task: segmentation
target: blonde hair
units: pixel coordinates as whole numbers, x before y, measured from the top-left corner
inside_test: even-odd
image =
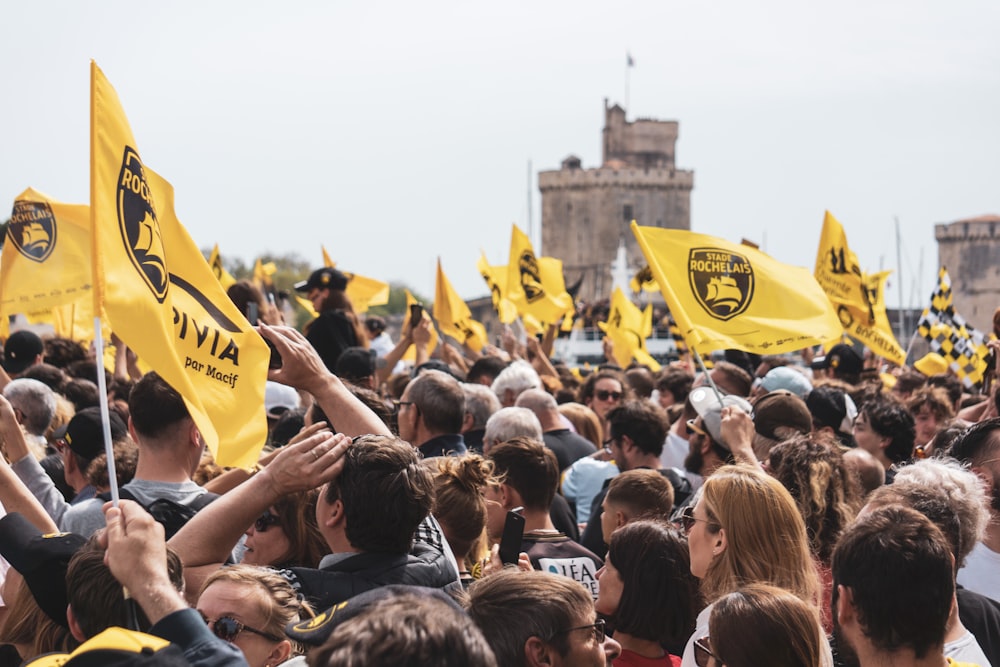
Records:
[[[287,579],[276,572],[267,568],[238,564],[221,568],[212,573],[205,581],[199,593],[199,598],[213,584],[219,582],[233,583],[244,587],[255,586],[264,594],[256,599],[263,601],[258,610],[264,619],[262,626],[256,629],[274,636],[285,637],[284,628],[289,623],[313,617],[314,613],[309,604],[301,600]],[[292,655],[300,655],[304,653],[302,646],[289,640],[292,646]]]
[[[808,603],[816,604],[818,600],[819,578],[810,550],[804,522],[792,497],[782,484],[759,469],[749,466],[722,466],[705,481],[700,502],[704,507],[709,523],[708,529],[714,532],[725,530],[726,548],[711,560],[701,584],[704,599],[710,603],[727,594],[750,584],[765,583],[789,590]]]
[[[55,652],[69,652],[76,648],[77,643],[67,628],[58,624],[41,609],[24,579],[21,576],[11,599],[5,600],[8,612],[0,628],[0,642],[12,644],[30,645],[31,654],[20,657],[26,661],[39,655]]]
[[[600,419],[593,410],[580,403],[570,402],[558,406],[559,413],[572,423],[578,434],[591,442],[599,449],[603,448],[603,430]]]

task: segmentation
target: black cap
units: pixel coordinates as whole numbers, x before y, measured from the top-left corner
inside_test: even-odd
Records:
[[[340,624],[356,616],[376,603],[405,594],[412,594],[422,598],[433,597],[448,604],[457,610],[465,613],[459,604],[441,589],[397,584],[379,587],[359,594],[324,611],[314,618],[288,624],[284,631],[289,638],[311,647],[322,645]]]
[[[371,315],[366,318],[365,323],[366,328],[371,332],[377,334],[386,330],[387,326],[385,321],[382,317]]]
[[[100,407],[90,407],[78,411],[64,428],[56,432],[56,437],[62,437],[73,452],[86,459],[92,460],[104,451],[103,431],[101,418]],[[124,438],[127,433],[127,428],[124,422],[118,414],[110,411],[109,416],[112,442],[116,442]]]
[[[39,607],[54,621],[64,627],[68,627],[66,612],[68,602],[66,586],[66,574],[70,558],[88,541],[83,537],[73,533],[57,533],[44,535],[22,515],[15,512],[0,518],[0,553],[23,577]]]
[[[11,334],[4,345],[4,369],[10,374],[20,374],[35,362],[36,358],[44,352],[44,345],[39,335],[27,330],[21,330]]]
[[[356,381],[374,375],[376,371],[376,351],[360,347],[349,347],[344,350],[337,359],[335,366],[335,373],[338,377],[351,381]]]
[[[349,280],[345,274],[335,268],[325,267],[313,271],[308,280],[298,282],[294,285],[294,289],[298,292],[308,292],[315,288],[327,288],[335,290],[345,290]]]
[[[833,369],[835,376],[857,376],[863,371],[863,359],[851,346],[844,344],[837,344],[831,348],[825,356],[815,358],[810,367],[815,370]]]

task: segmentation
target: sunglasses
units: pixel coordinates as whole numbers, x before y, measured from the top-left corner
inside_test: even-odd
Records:
[[[694,507],[688,504],[677,517],[676,522],[684,531],[685,533],[689,533],[698,521],[704,522],[707,526],[717,526],[717,524],[706,519],[698,519],[694,514]]]
[[[694,419],[689,419],[685,424],[687,433],[690,437],[690,435],[698,434],[706,437],[710,437],[706,431],[697,425],[697,418]]]
[[[623,398],[623,393],[621,392],[605,390],[597,390],[594,394],[597,399],[603,401],[613,400],[614,401],[618,401]]]
[[[579,630],[589,630],[593,631],[595,638],[598,643],[603,643],[605,639],[605,635],[606,623],[604,619],[598,619],[595,623],[571,628],[559,631],[553,634],[549,641],[556,636]]]
[[[270,512],[266,512],[256,519],[254,523],[254,528],[256,532],[261,533],[266,532],[269,526],[276,525],[280,522],[280,518],[276,515],[270,513]]]
[[[202,614],[203,619],[207,625],[211,625],[211,630],[215,636],[229,643],[233,643],[236,638],[244,631],[261,636],[271,641],[280,642],[285,638],[273,635],[250,627],[230,616],[224,616],[217,619],[209,619]]]
[[[710,639],[707,635],[696,640],[693,645],[695,662],[698,667],[708,667],[716,657],[712,651]]]

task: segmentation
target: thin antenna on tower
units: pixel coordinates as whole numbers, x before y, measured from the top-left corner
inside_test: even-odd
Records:
[[[529,158],[527,165],[527,233],[533,244],[536,242],[533,234],[533,216],[532,193],[532,162]],[[539,243],[539,252],[542,252],[541,248]]]
[[[901,251],[901,243],[900,226],[898,216],[894,216],[896,237],[897,265],[897,283],[899,287],[899,295],[898,299],[899,307],[897,321],[898,319],[898,329],[902,335],[904,331],[904,287],[902,270]]]

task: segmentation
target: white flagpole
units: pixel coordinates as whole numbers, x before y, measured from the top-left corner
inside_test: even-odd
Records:
[[[119,503],[119,491],[117,481],[113,444],[111,436],[107,385],[104,366],[104,346],[100,316],[95,316],[94,321],[95,334],[94,339],[94,344],[96,356],[97,380],[105,450],[106,455],[110,489],[113,506],[117,507]]]

